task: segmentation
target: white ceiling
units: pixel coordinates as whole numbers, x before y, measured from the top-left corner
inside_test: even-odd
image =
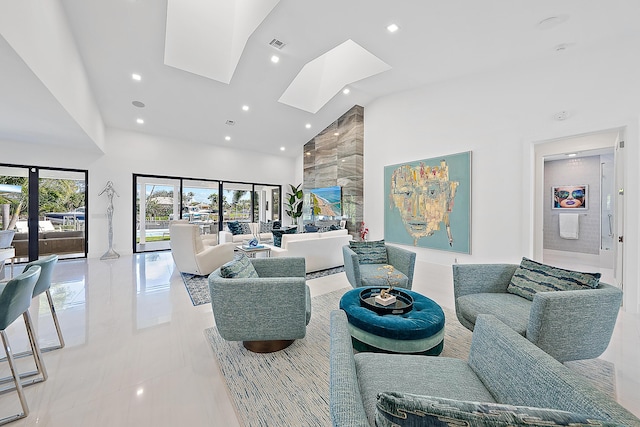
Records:
[[[585,1],[581,0],[450,0],[446,1],[412,0],[393,2],[386,0],[280,0],[249,38],[228,84],[164,65],[167,0],[61,0],[105,125],[183,140],[293,156],[299,155],[304,144],[355,104],[365,106],[382,96],[453,78],[529,62],[541,61],[633,35],[639,37],[640,2],[636,0]],[[62,109],[5,40],[0,37],[0,139],[69,145],[86,143],[87,136],[74,126],[73,118]],[[392,68],[348,85],[351,90],[349,96],[338,92],[314,114],[278,101],[306,64],[350,39]],[[565,22],[546,28],[536,25],[550,16],[568,17]],[[281,51],[271,47],[268,43],[275,38],[287,44]],[[400,30],[391,35],[385,28],[391,23],[399,24]],[[131,73],[140,73],[142,82],[132,82]],[[132,106],[134,99],[147,105],[142,109]],[[269,60],[274,53],[281,57],[276,65]],[[569,44],[568,50],[555,51],[559,44]],[[146,120],[142,126],[136,123],[138,116]],[[199,54],[207,56],[207,49],[200,48]],[[228,119],[236,122],[232,127],[225,124]],[[242,105],[249,105],[249,112],[242,111]]]

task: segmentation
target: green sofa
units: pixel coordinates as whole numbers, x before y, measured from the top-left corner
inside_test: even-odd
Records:
[[[480,314],[476,322],[468,361],[453,358],[373,353],[354,353],[345,313],[341,310],[334,310],[331,314],[330,382],[329,404],[333,425],[343,427],[387,426],[395,411],[401,416],[392,420],[395,425],[425,425],[430,412],[447,411],[446,418],[451,421],[465,417],[479,418],[479,424],[452,423],[434,425],[502,425],[489,423],[492,416],[498,413],[505,418],[515,411],[538,412],[573,420],[583,418],[603,420],[609,425],[640,426],[640,420],[610,397],[492,316]],[[466,412],[457,408],[491,406],[497,403],[502,405],[502,410],[483,414],[478,410]]]

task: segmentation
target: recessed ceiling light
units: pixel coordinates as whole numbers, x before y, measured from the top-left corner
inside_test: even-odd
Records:
[[[347,95],[348,94],[350,93],[350,89],[349,88],[345,88],[344,90],[343,88],[343,94]]]
[[[569,153],[565,155],[568,157],[573,157],[577,156],[577,153]]]
[[[397,32],[399,28],[398,25],[394,24],[391,24],[387,26],[387,30],[392,33]]]
[[[243,105],[242,108],[243,111],[247,111],[249,110],[249,106],[245,105]]]
[[[139,108],[144,108],[145,106],[145,104],[143,102],[139,101],[135,100],[137,101],[132,101],[132,105]]]
[[[231,137],[229,136],[225,136],[225,140],[228,141],[232,140],[231,139]]]
[[[279,61],[279,57],[275,55],[274,55],[271,57],[271,61],[274,63],[278,63]]]
[[[139,124],[144,124],[144,120],[141,118],[139,118],[135,121]]]
[[[336,136],[339,136],[339,132],[336,132],[332,135]]]
[[[285,147],[283,146],[281,146],[280,149],[281,151],[285,151]]]
[[[309,123],[308,123],[304,126],[308,129],[312,128],[311,127],[311,124]]]
[[[306,152],[306,155],[309,156],[312,154],[310,152]]]
[[[134,73],[132,75],[132,79],[136,81],[141,81],[141,75]]]

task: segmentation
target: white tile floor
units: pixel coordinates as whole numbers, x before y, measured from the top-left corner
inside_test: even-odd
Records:
[[[31,412],[28,418],[15,422],[13,426],[49,426],[53,427],[96,426],[235,426],[239,424],[211,350],[203,334],[204,329],[214,324],[210,305],[193,307],[169,253],[128,256],[112,261],[87,260],[59,262],[55,272],[53,292],[67,345],[64,349],[46,353],[43,357],[50,377],[46,382],[25,388]],[[640,416],[640,402],[636,393],[640,386],[640,318],[622,313],[611,346],[602,357],[616,364],[619,402]],[[454,307],[450,268],[417,262],[414,289],[431,297],[444,306]],[[32,311],[43,345],[48,345],[55,337],[45,300],[32,303]],[[348,286],[345,275],[340,274],[309,281],[313,296]],[[14,352],[26,348],[25,333],[20,321],[9,329]],[[18,410],[15,394],[0,395],[0,418]],[[6,363],[0,365],[1,375],[6,375]],[[29,359],[21,359],[23,366]]]

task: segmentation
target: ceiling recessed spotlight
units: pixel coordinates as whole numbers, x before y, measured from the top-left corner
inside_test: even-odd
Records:
[[[245,105],[243,105],[242,108],[243,111],[247,111],[249,110],[249,106]]]
[[[344,88],[342,92],[346,95],[350,93],[350,89],[348,88]]]
[[[332,135],[337,136],[341,135],[338,133],[340,132],[336,132]]]
[[[308,129],[312,128],[311,127],[311,124],[309,123],[308,123],[304,126]]]
[[[133,80],[137,81],[141,81],[141,75],[135,73],[134,72],[131,76]]]
[[[309,156],[312,154],[310,152],[306,152],[306,155]]]
[[[227,120],[225,123],[226,125],[233,126],[235,125],[235,121],[231,120]]]
[[[394,24],[391,24],[387,26],[387,30],[392,33],[395,33],[399,29],[398,25]]]
[[[139,124],[144,124],[144,120],[141,118],[139,118],[135,121]]]
[[[231,139],[231,137],[229,136],[225,136],[225,140],[228,141],[232,140]]]
[[[565,155],[568,157],[573,157],[577,156],[577,153],[569,153]]]
[[[144,108],[145,106],[145,104],[143,102],[139,101],[132,101],[132,105],[134,105],[136,107],[140,108]]]
[[[279,61],[279,57],[275,55],[274,54],[271,58],[271,62],[276,63],[280,62]]]
[[[281,151],[285,151],[285,147],[283,146],[281,146],[280,149]]]

